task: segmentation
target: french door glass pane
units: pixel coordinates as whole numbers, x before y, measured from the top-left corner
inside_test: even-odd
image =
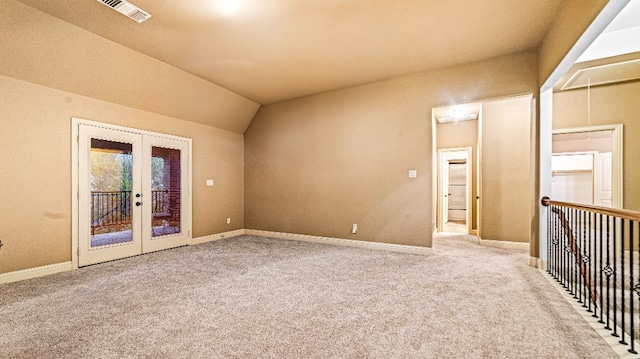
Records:
[[[132,200],[131,196],[133,179],[132,170],[133,159],[132,150],[132,144],[99,139],[91,139],[90,160],[90,189],[91,193],[90,206],[91,214],[90,218],[91,232],[91,247],[95,247],[132,241]]]
[[[152,230],[152,237],[181,233],[181,169],[180,165],[181,155],[180,150],[168,148],[152,146],[151,176],[152,210],[151,222]]]

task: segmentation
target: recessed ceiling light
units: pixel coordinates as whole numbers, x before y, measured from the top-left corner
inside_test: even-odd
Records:
[[[217,9],[222,15],[227,16],[232,16],[236,15],[239,9],[239,0],[217,0],[216,5]]]

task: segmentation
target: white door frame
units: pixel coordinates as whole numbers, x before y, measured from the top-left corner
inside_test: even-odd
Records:
[[[579,133],[605,131],[611,131],[612,135],[612,208],[623,208],[623,124],[612,124],[610,125],[603,125],[586,127],[582,127],[559,129],[552,130],[552,135],[557,134]]]
[[[89,120],[80,118],[71,117],[71,132],[72,164],[71,168],[72,220],[72,235],[71,248],[72,268],[76,270],[79,266],[79,241],[80,231],[79,214],[80,202],[79,198],[80,190],[79,184],[80,166],[80,155],[79,147],[80,137],[79,128],[81,124],[119,131],[137,133],[143,135],[183,141],[187,143],[187,154],[186,162],[188,167],[187,172],[187,180],[182,184],[187,188],[186,200],[183,204],[184,209],[182,223],[187,236],[186,244],[192,237],[192,158],[191,154],[192,150],[192,139],[148,131]]]
[[[437,231],[442,233],[444,225],[444,213],[445,207],[443,182],[445,184],[448,180],[443,177],[448,173],[445,169],[446,164],[451,160],[466,160],[467,165],[466,174],[466,217],[467,233],[471,233],[472,229],[472,205],[472,165],[471,161],[472,157],[472,147],[463,147],[459,148],[438,149],[437,188]]]

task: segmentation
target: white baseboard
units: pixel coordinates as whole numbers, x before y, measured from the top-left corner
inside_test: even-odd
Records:
[[[524,242],[520,242],[504,241],[484,239],[479,239],[480,245],[484,246],[491,247],[506,249],[510,249],[529,250],[531,244]]]
[[[353,247],[377,250],[382,250],[403,253],[425,255],[432,254],[432,249],[428,247],[423,247],[407,245],[373,242],[338,238],[315,236],[310,235],[287,233],[266,231],[246,229],[245,234],[250,235],[267,237],[300,241]]]
[[[372,242],[337,238],[266,231],[238,229],[238,230],[231,231],[193,238],[187,244],[193,245],[235,237],[246,234],[251,235],[319,243],[338,245],[378,250],[382,250],[403,253],[427,255],[432,253],[432,248],[406,245]],[[32,268],[1,274],[0,275],[0,284],[10,283],[66,271],[70,271],[74,269],[71,261],[61,263]]]
[[[0,275],[0,284],[15,282],[23,280],[30,279],[38,277],[57,273],[66,271],[70,271],[73,269],[72,262],[66,262],[48,265],[32,268],[17,271],[1,274]]]
[[[545,271],[547,270],[547,261],[536,257],[529,257],[529,265],[540,270]]]
[[[245,234],[245,229],[239,229],[237,230],[231,231],[204,236],[191,239],[188,244],[193,245],[214,241],[220,240],[225,238],[229,238],[239,236]]]

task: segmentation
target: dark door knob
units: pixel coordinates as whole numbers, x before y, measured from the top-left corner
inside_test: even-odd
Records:
[[[136,206],[140,206],[142,203],[138,201],[138,202],[135,203]]]
[[[138,192],[135,196],[136,198],[140,198],[141,196],[140,192],[139,194]]]

